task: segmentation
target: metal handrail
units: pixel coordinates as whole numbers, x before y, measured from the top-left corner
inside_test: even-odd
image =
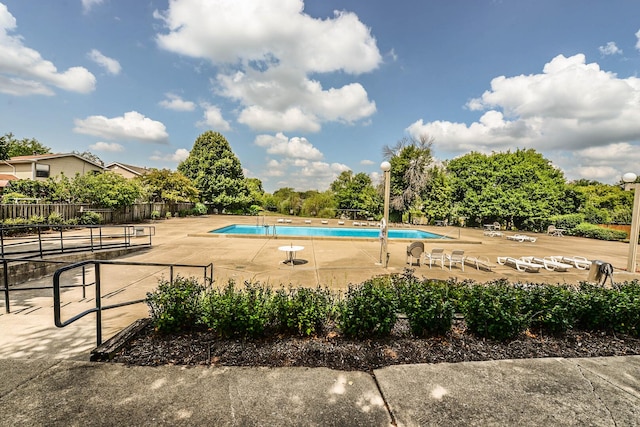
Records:
[[[151,238],[155,233],[155,226],[125,225],[114,226],[96,225],[88,225],[82,226],[50,224],[32,224],[30,225],[20,225],[12,226],[0,225],[0,256],[37,256],[41,258],[45,255],[97,250],[121,247],[146,246],[151,246]],[[73,230],[84,230],[88,229],[88,235],[65,235],[62,231]],[[133,243],[131,238],[139,236],[148,236],[148,241]],[[27,246],[26,250],[11,250],[22,246]],[[29,245],[38,247],[34,249],[28,249]],[[141,234],[137,234],[140,229],[146,230]],[[13,233],[21,234],[12,238]],[[118,232],[110,232],[114,230],[122,230]],[[51,232],[43,235],[43,231]],[[82,243],[74,245],[74,241]],[[42,244],[50,246],[46,249]]]
[[[10,292],[23,291],[42,290],[53,289],[53,285],[47,286],[30,286],[10,289],[9,280],[9,262],[23,262],[49,264],[69,264],[65,261],[55,260],[44,260],[29,258],[2,258],[3,272],[3,285],[0,289],[4,294],[5,306],[5,311],[8,315],[10,312]],[[82,284],[74,284],[61,286],[65,288],[82,287],[82,295],[84,299],[86,296],[86,287],[94,285],[91,283],[86,283],[86,272],[83,267],[82,278]]]
[[[169,267],[170,271],[170,283],[173,283],[174,277],[174,268],[204,268],[204,281],[210,285],[213,281],[213,262],[206,265],[180,264],[152,263],[144,262],[132,262],[109,260],[88,260],[68,265],[55,271],[53,278],[54,320],[55,325],[60,328],[65,327],[82,318],[89,314],[96,313],[96,336],[97,346],[102,345],[102,311],[121,307],[145,302],[146,299],[133,300],[115,304],[102,306],[102,302],[100,266],[105,265],[140,266],[148,266]],[[61,320],[61,299],[60,290],[63,286],[60,283],[60,277],[64,272],[80,267],[84,268],[87,265],[93,265],[95,278],[93,283],[95,286],[95,298],[96,306],[78,314],[64,321]]]

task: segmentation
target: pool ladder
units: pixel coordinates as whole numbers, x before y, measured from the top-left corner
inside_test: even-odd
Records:
[[[275,237],[277,237],[277,232],[276,225],[271,226],[267,224],[263,224],[263,226],[265,230],[265,235],[268,236],[270,235],[270,229],[272,226],[272,230],[271,235]]]

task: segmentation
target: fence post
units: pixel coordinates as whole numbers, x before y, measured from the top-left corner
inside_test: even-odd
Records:
[[[4,283],[5,305],[5,310],[7,314],[10,313],[9,289],[9,281],[8,264],[7,260],[3,258],[3,279]]]
[[[100,263],[95,261],[94,268],[95,275],[96,309],[96,328],[97,346],[100,346],[102,343],[102,317],[101,294],[101,286]]]

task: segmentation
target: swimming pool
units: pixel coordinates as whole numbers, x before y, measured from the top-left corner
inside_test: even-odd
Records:
[[[379,238],[380,230],[376,227],[369,228],[331,227],[286,226],[278,225],[261,226],[234,224],[208,232],[214,234],[237,235],[277,236],[314,237],[338,237],[361,238]],[[446,237],[436,234],[414,229],[389,229],[389,239],[446,239]]]

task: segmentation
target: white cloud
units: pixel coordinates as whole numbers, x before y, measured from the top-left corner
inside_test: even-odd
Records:
[[[121,67],[120,63],[116,60],[108,57],[104,55],[96,49],[92,49],[87,55],[89,59],[93,61],[97,64],[106,69],[108,73],[114,75],[118,75],[121,71]]]
[[[352,169],[347,166],[336,162],[332,163],[321,161],[325,156],[304,137],[288,137],[281,132],[274,135],[258,135],[254,141],[257,146],[265,148],[268,155],[264,169],[258,173],[264,180],[265,188],[275,184],[270,178],[287,177],[287,183],[278,182],[274,185],[289,185],[299,191],[309,190],[313,189],[322,191],[326,190],[342,171]]]
[[[640,50],[640,30],[638,30],[635,34],[635,35],[637,39],[636,46],[635,44],[636,49]]]
[[[150,160],[156,161],[169,162],[173,162],[178,163],[186,160],[189,155],[189,151],[185,149],[177,149],[174,153],[164,154],[160,152],[156,151],[150,158]]]
[[[332,121],[352,123],[372,115],[376,110],[375,103],[369,100],[365,89],[358,83],[347,84],[338,88],[323,88],[319,82],[309,78],[309,74],[340,72],[354,75],[375,70],[383,60],[370,31],[352,12],[336,12],[332,18],[316,19],[304,13],[303,0],[247,0],[240,2],[229,0],[215,0],[204,2],[197,0],[177,0],[170,2],[168,10],[153,15],[164,22],[167,32],[156,36],[157,44],[162,48],[179,54],[208,60],[225,69],[215,78],[218,94],[229,98],[240,104],[239,122],[260,131],[318,131],[323,122]]]
[[[604,71],[595,63],[586,64],[584,55],[580,54],[571,57],[557,56],[545,65],[541,74],[523,75],[512,77],[499,76],[491,81],[491,88],[480,97],[469,101],[466,106],[473,111],[484,111],[479,120],[470,124],[441,121],[425,122],[418,120],[406,128],[412,136],[427,134],[435,138],[436,144],[450,152],[461,154],[471,150],[487,152],[515,148],[533,148],[545,154],[554,153],[560,159],[569,152],[574,152],[570,159],[556,161],[571,178],[591,174],[590,180],[605,175],[612,178],[613,170],[632,165],[630,151],[638,150],[640,143],[640,81],[637,77],[619,78],[616,74]],[[598,175],[593,172],[593,166],[600,168]]]
[[[122,117],[109,118],[102,116],[90,116],[83,120],[77,118],[74,122],[75,124],[74,132],[91,135],[111,140],[134,140],[145,142],[164,144],[168,143],[168,135],[165,127],[163,123],[150,119],[135,111],[125,113]]]
[[[50,86],[73,92],[88,93],[95,90],[96,77],[83,67],[72,67],[60,73],[53,63],[42,58],[40,53],[23,45],[23,37],[10,35],[17,27],[17,21],[9,11],[6,5],[0,3],[0,92],[20,96],[35,95],[53,95],[54,93]]]
[[[120,144],[116,143],[101,142],[97,142],[97,143],[90,145],[90,149],[97,151],[108,152],[120,152],[124,151],[124,147]]]
[[[88,13],[94,5],[95,6],[102,4],[104,0],[81,0],[82,3],[83,13]]]
[[[602,71],[596,63],[586,64],[584,55],[579,54],[568,58],[560,55],[544,66],[542,74],[507,77],[503,76],[492,79],[491,90],[485,92],[481,98],[473,99],[466,105],[473,110],[486,110],[478,121],[469,125],[444,121],[424,123],[421,119],[409,126],[408,131],[415,136],[425,133],[446,144],[449,151],[462,153],[471,149],[480,150],[496,150],[514,147],[531,147],[541,150],[561,148],[570,149],[604,146],[611,143],[640,140],[640,79],[633,77],[622,79],[611,73]]]
[[[167,99],[160,101],[159,105],[167,109],[175,111],[191,111],[195,110],[196,104],[193,102],[184,100],[179,96],[175,94],[171,93],[166,93],[165,95]]]
[[[599,50],[602,55],[609,55],[622,54],[623,52],[622,50],[618,48],[615,42],[609,42],[605,45],[599,47]]]
[[[219,107],[205,103],[201,105],[204,109],[204,120],[198,123],[199,126],[205,126],[213,128],[218,131],[228,131],[232,129],[228,121],[223,118],[222,113]]]
[[[319,160],[323,158],[323,154],[309,142],[306,138],[294,137],[290,139],[282,133],[279,133],[274,136],[268,135],[258,135],[255,140],[255,144],[261,147],[266,147],[269,154],[282,156],[286,158],[294,158],[310,160]]]
[[[372,161],[367,159],[364,159],[360,161],[360,164],[366,166],[370,166],[374,164],[376,164]]]

